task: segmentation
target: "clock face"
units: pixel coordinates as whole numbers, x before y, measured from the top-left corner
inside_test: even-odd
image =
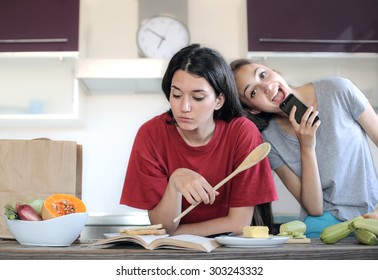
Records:
[[[142,23],[137,33],[137,39],[138,47],[143,56],[153,58],[169,59],[178,51],[189,44],[189,32],[185,25],[173,17],[167,16],[156,16],[146,20],[146,21]]]

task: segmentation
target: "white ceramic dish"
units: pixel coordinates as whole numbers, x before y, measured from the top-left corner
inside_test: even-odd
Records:
[[[88,217],[88,213],[75,213],[43,221],[34,221],[10,220],[4,215],[5,220],[9,230],[18,242],[23,245],[44,246],[69,246],[79,237],[81,232],[85,226]]]
[[[102,235],[106,238],[104,239],[107,239],[119,236],[122,234],[118,233],[105,233]]]
[[[248,238],[242,237],[228,236],[224,235],[226,236],[221,236],[215,237],[216,241],[227,247],[273,247],[281,245],[286,242],[289,238],[290,237],[282,236],[273,236],[269,238]]]

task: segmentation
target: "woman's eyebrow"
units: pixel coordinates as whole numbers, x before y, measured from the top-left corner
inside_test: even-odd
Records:
[[[243,91],[243,94],[245,97],[247,89],[250,87],[250,84],[248,84]]]
[[[207,90],[199,88],[200,89],[195,89],[190,92],[194,93],[207,93]],[[179,91],[180,91],[182,90],[178,87],[172,84],[171,87],[171,88],[175,89]]]
[[[256,76],[258,71],[260,67],[257,67],[253,72],[253,76]],[[245,97],[245,93],[247,89],[252,85],[248,84],[245,88],[243,92],[243,93]]]

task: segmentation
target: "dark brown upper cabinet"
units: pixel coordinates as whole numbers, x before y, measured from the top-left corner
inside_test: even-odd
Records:
[[[289,0],[263,1],[259,0],[247,0],[248,42],[248,52],[329,52],[352,53],[378,53],[378,0],[319,0],[315,1]]]
[[[7,52],[66,51],[78,51],[79,19],[80,0],[1,0],[0,7],[0,52]]]

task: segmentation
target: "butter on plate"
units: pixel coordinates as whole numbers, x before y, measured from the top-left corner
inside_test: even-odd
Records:
[[[269,238],[269,228],[266,226],[246,226],[244,227],[243,228],[243,237],[252,238]]]

